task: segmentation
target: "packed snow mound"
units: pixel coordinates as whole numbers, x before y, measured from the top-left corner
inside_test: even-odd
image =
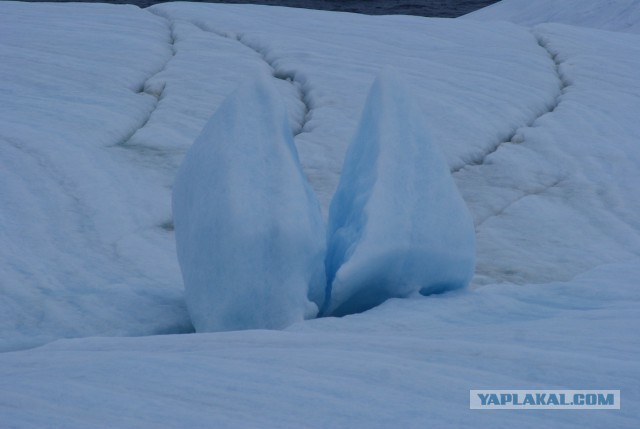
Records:
[[[408,92],[389,69],[381,73],[372,86],[355,136],[347,151],[339,184],[329,210],[327,278],[331,285],[328,291],[329,302],[326,313],[337,316],[364,311],[392,297],[405,297],[416,292],[429,294],[465,287],[474,273],[475,245],[474,228],[471,216],[455,185],[444,157],[431,140],[424,122],[424,116]]]
[[[301,170],[286,110],[279,94],[268,77],[242,87],[223,102],[188,152],[178,172],[173,191],[173,210],[178,257],[185,285],[188,310],[197,331],[217,331],[259,328],[279,329],[306,318],[315,317],[324,297],[325,281],[324,269],[325,233],[319,205]]]
[[[640,0],[583,0],[504,0],[466,15],[463,17],[481,20],[503,20],[529,26],[544,23],[561,23],[605,30],[635,33],[640,33]]]

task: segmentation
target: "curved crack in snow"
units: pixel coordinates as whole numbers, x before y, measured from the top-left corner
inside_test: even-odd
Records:
[[[263,60],[273,71],[273,77],[290,83],[294,88],[303,106],[304,111],[302,119],[297,130],[294,130],[294,137],[305,132],[305,128],[310,118],[312,109],[310,101],[304,83],[297,76],[295,72],[285,72],[277,68],[274,59],[269,59],[266,53],[258,47],[253,45],[249,42],[244,34],[238,34],[236,40],[240,43],[259,54]]]
[[[167,67],[170,61],[175,57],[176,53],[175,44],[176,40],[174,32],[174,27],[173,23],[169,18],[155,14],[153,14],[167,21],[169,32],[169,43],[171,48],[172,54],[158,71],[149,76],[141,85],[137,93],[140,94],[145,94],[155,98],[154,104],[147,114],[146,118],[142,121],[140,125],[122,140],[114,145],[115,146],[133,150],[138,150],[138,147],[129,144],[132,139],[140,130],[146,126],[159,104],[163,96],[164,86],[158,90],[152,90],[148,83],[150,81],[156,76],[164,71]]]
[[[472,167],[485,165],[487,158],[506,144],[519,144],[524,142],[524,138],[521,135],[520,131],[524,128],[529,128],[534,127],[541,118],[555,111],[561,101],[561,97],[566,91],[570,84],[560,70],[560,62],[558,58],[558,54],[551,51],[548,46],[548,42],[539,35],[532,32],[539,46],[545,49],[554,64],[556,74],[560,83],[558,91],[553,104],[545,111],[534,118],[526,125],[515,128],[506,139],[498,142],[491,146],[484,152],[474,159],[460,166],[450,169],[451,173],[455,174],[468,167]]]
[[[517,203],[528,197],[540,195],[548,191],[553,188],[556,188],[566,178],[560,178],[555,180],[551,183],[542,187],[535,189],[529,190],[525,190],[524,194],[506,204],[501,208],[487,216],[477,222],[475,226],[477,231],[486,221],[492,218],[500,216],[504,213],[511,207]]]
[[[293,130],[294,138],[306,131],[306,126],[310,119],[312,110],[312,106],[307,92],[305,88],[305,83],[301,81],[295,72],[286,72],[276,67],[275,60],[269,58],[264,50],[256,46],[247,40],[246,35],[241,33],[227,33],[211,29],[201,23],[193,21],[187,21],[202,31],[210,33],[235,41],[259,55],[264,62],[270,69],[274,78],[290,83],[294,89],[303,107],[303,114],[297,128]]]
[[[555,72],[560,83],[557,95],[552,105],[545,111],[536,117],[526,126],[517,128],[510,134],[508,138],[493,145],[476,160],[456,168],[451,169],[451,173],[454,174],[459,172],[467,167],[472,167],[485,165],[488,157],[506,144],[521,144],[525,142],[525,138],[522,134],[521,130],[533,127],[545,116],[554,112],[560,104],[563,96],[570,84],[569,82],[561,71],[561,62],[558,57],[558,53],[552,52],[548,45],[548,41],[541,36],[532,31],[533,34],[537,41],[538,45],[544,49],[554,64]],[[561,177],[554,180],[549,184],[535,189],[523,190],[524,194],[509,202],[499,209],[476,222],[476,229],[480,228],[488,219],[501,215],[515,204],[528,197],[542,194],[553,188],[556,188],[566,177]]]

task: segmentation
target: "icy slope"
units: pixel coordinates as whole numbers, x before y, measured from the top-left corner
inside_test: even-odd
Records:
[[[466,15],[463,17],[478,20],[503,20],[529,26],[541,23],[561,23],[607,30],[634,33],[640,33],[640,0],[538,0],[534,1],[526,0],[501,0],[501,1]]]

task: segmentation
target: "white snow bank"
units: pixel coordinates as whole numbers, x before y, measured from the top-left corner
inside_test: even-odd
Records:
[[[529,26],[541,23],[561,23],[605,30],[635,33],[640,33],[640,0],[534,0],[504,0],[468,14],[462,18],[482,20],[503,20]]]
[[[187,153],[177,175],[173,192],[173,210],[178,257],[183,275],[189,312],[197,331],[215,331],[260,328],[278,329],[304,319],[316,316],[324,296],[325,277],[324,273],[325,233],[319,204],[301,171],[286,110],[273,83],[265,78],[240,88],[224,101]]]
[[[423,114],[408,91],[399,82],[390,69],[385,69],[374,82],[365,105],[358,129],[346,155],[339,184],[330,208],[328,234],[327,277],[331,284],[327,313],[338,316],[366,310],[392,297],[405,297],[416,292],[427,294],[465,287],[473,275],[475,243],[472,219],[457,189],[444,158],[428,134]]]

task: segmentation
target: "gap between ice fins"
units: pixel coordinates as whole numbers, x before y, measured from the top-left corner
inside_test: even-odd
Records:
[[[185,285],[188,308],[197,331],[214,331],[263,328],[278,329],[319,314],[338,316],[365,311],[393,297],[405,297],[414,293],[431,294],[464,287],[474,274],[475,240],[472,219],[453,181],[444,158],[429,137],[419,108],[391,71],[383,71],[371,88],[355,137],[346,154],[341,179],[330,208],[328,230],[326,234],[318,202],[302,172],[285,109],[274,86],[266,77],[236,91],[217,110],[185,157],[174,184],[173,207],[178,256]]]

